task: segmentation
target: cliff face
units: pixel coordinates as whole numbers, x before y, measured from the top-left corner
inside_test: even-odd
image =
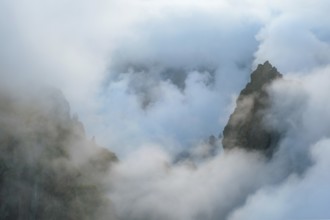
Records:
[[[236,102],[236,107],[224,129],[222,143],[224,149],[231,149],[236,147],[248,150],[256,150],[264,152],[267,155],[271,155],[279,139],[279,133],[266,126],[263,120],[264,111],[270,106],[266,87],[276,79],[282,78],[282,76],[267,60],[263,65],[259,64],[256,70],[251,75],[251,80],[241,92]]]
[[[0,91],[0,215],[0,219],[13,219],[17,220],[36,219],[56,220],[61,219],[108,219],[101,216],[111,216],[111,210],[108,214],[109,202],[103,193],[102,178],[104,174],[117,159],[113,153],[96,145],[93,141],[86,139],[83,126],[76,117],[71,117],[68,104],[60,92],[51,90],[43,91],[38,94],[31,95],[6,93],[5,91]]]

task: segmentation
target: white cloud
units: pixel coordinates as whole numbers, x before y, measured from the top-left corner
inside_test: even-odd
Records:
[[[254,1],[250,0],[222,1],[135,1],[131,0],[113,1],[11,1],[0,2],[0,70],[3,83],[23,90],[36,84],[47,84],[61,89],[68,98],[74,111],[78,113],[86,126],[88,134],[123,156],[112,180],[115,191],[109,192],[120,215],[128,218],[155,219],[217,219],[231,213],[231,220],[248,216],[252,219],[275,218],[273,219],[328,217],[329,213],[323,205],[330,203],[323,177],[327,180],[326,168],[327,164],[330,111],[328,103],[329,88],[330,38],[328,7],[330,3],[326,0],[308,1]],[[172,153],[191,146],[212,134],[218,135],[227,121],[232,100],[248,80],[253,66],[268,59],[284,74],[287,81],[274,84],[270,89],[273,107],[267,114],[268,123],[286,133],[274,161],[267,163],[256,156],[240,152],[223,154],[192,169],[182,165],[171,166]],[[151,145],[157,145],[156,149],[145,148]],[[20,85],[17,81],[25,81]]]

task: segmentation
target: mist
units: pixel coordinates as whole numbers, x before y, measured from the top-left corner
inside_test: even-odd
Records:
[[[254,1],[246,0],[226,1],[137,1],[133,0],[61,1],[4,1],[0,2],[0,61],[1,91],[0,110],[2,163],[12,167],[15,178],[4,176],[0,192],[5,192],[0,208],[13,207],[18,198],[11,194],[15,188],[9,188],[12,181],[21,186],[19,192],[29,198],[37,187],[42,188],[47,175],[37,175],[35,168],[27,168],[28,180],[22,179],[22,167],[44,167],[43,173],[54,172],[53,185],[59,184],[61,172],[69,176],[81,173],[81,177],[74,178],[73,184],[96,185],[97,199],[88,192],[72,199],[66,215],[56,211],[65,204],[55,196],[40,196],[40,201],[53,201],[54,218],[77,219],[85,207],[91,207],[91,212],[86,219],[178,219],[183,220],[214,219],[321,219],[330,218],[328,207],[330,200],[328,184],[330,117],[328,101],[330,76],[330,43],[329,4],[327,0],[307,1]],[[283,79],[277,80],[268,87],[270,107],[263,113],[266,125],[282,134],[272,158],[266,157],[260,152],[241,149],[224,150],[221,143],[223,130],[236,105],[236,99],[250,78],[250,73],[259,65],[267,60],[283,74]],[[32,219],[38,219],[37,210],[46,210],[36,198],[32,209],[27,199],[23,206],[34,212]],[[44,153],[58,148],[64,150],[66,157],[59,153],[47,162]],[[9,149],[13,144],[6,135],[25,143],[17,145],[18,152],[14,155]],[[101,155],[113,155],[112,160],[102,159]],[[63,128],[67,133],[64,139],[61,135]],[[64,161],[65,169],[56,161]],[[93,198],[100,202],[92,205]],[[22,218],[22,213],[15,218]]]

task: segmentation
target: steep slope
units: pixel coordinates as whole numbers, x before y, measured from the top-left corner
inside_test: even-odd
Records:
[[[113,153],[96,145],[93,141],[86,139],[83,126],[76,117],[71,117],[68,104],[61,93],[55,90],[44,90],[31,94],[20,94],[1,90],[0,95],[0,213],[0,219],[13,219],[17,220],[36,219],[56,220],[61,219],[108,219],[113,214],[109,209],[109,202],[103,193],[102,178],[104,174],[117,159]]]
[[[231,115],[227,124],[224,129],[222,143],[224,149],[231,149],[236,147],[251,150],[256,150],[264,152],[267,155],[271,155],[279,139],[279,133],[266,126],[263,120],[263,113],[270,105],[266,88],[272,82],[277,79],[282,78],[282,75],[267,61],[263,64],[259,64],[256,70],[251,75],[251,80],[241,92],[236,102],[236,107],[234,111]]]

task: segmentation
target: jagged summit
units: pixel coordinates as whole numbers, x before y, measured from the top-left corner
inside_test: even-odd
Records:
[[[259,64],[256,70],[252,72],[250,81],[241,92],[236,102],[236,107],[224,129],[222,143],[224,149],[229,149],[237,147],[249,150],[257,150],[262,151],[269,155],[272,153],[279,140],[279,133],[267,127],[264,122],[264,112],[270,105],[266,88],[272,82],[277,79],[282,78],[282,74],[279,73],[276,68],[271,65],[268,60],[263,64]]]
[[[274,80],[282,77],[282,74],[278,72],[276,68],[271,65],[269,61],[267,61],[263,64],[259,64],[257,68],[254,72],[252,72],[250,81],[246,86],[241,92],[240,95],[248,95],[254,92],[259,92],[262,88],[270,83]]]

